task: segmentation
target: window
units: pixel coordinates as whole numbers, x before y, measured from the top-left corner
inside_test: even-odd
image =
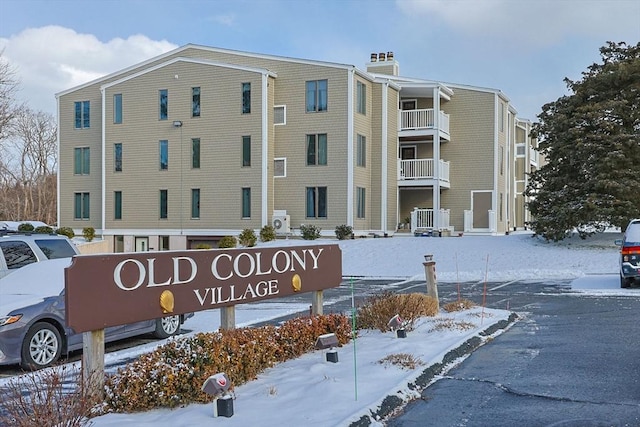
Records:
[[[159,91],[159,119],[162,120],[167,120],[168,118],[168,91],[167,89],[163,89]]]
[[[168,141],[166,140],[160,140],[159,145],[159,152],[160,170],[167,170],[168,168]]]
[[[191,192],[191,217],[192,219],[196,219],[200,218],[200,189],[192,189]]]
[[[251,83],[242,83],[242,112],[243,114],[247,114],[251,112]]]
[[[357,193],[357,218],[365,218],[366,195],[366,189],[361,187],[356,187]]]
[[[89,210],[90,212],[90,194],[87,192],[79,192],[74,194],[74,219],[79,220],[88,220],[90,217]]]
[[[159,236],[159,250],[162,251],[166,251],[170,249],[169,242],[169,236]]]
[[[122,192],[120,191],[115,191],[114,194],[114,219],[117,220],[121,220],[122,218]]]
[[[77,254],[76,253],[71,245],[67,240],[57,239],[37,239],[33,240],[40,250],[45,254],[48,259],[56,259],[72,257]]]
[[[306,218],[327,218],[327,187],[306,187]]]
[[[251,137],[249,136],[243,136],[242,139],[242,165],[243,167],[247,166],[251,166]]]
[[[358,80],[357,85],[357,112],[361,114],[366,115],[366,85]]]
[[[499,130],[500,132],[504,132],[505,109],[505,104],[501,102],[499,108],[499,116],[498,121],[499,119]]]
[[[358,134],[357,137],[357,166],[364,167],[366,167],[366,137],[362,135]]]
[[[192,90],[192,117],[200,117],[200,87],[193,87]]]
[[[274,106],[274,125],[285,125],[286,123],[286,106],[282,105],[283,106]]]
[[[121,124],[122,122],[122,94],[114,94],[113,100],[114,104],[114,124]]]
[[[249,188],[242,188],[242,218],[250,218],[251,216],[251,189]]]
[[[115,143],[114,146],[114,170],[117,172],[122,172],[122,143]]]
[[[198,138],[193,138],[192,141],[192,168],[195,169],[199,169],[200,167],[200,139]]]
[[[80,102],[75,102],[75,129],[90,128],[90,101],[82,101]]]
[[[274,161],[274,177],[286,177],[286,158],[275,158]]]
[[[499,171],[500,175],[503,175],[504,173],[504,148],[505,147],[501,146],[499,148]]]
[[[168,217],[168,190],[160,190],[159,199],[159,218],[162,219],[167,219]]]
[[[306,112],[318,112],[327,110],[327,80],[319,80],[315,81],[306,81]]]
[[[9,241],[5,242],[0,242],[0,257],[3,253],[8,270],[18,269],[26,265],[37,262],[38,260],[36,256],[26,242],[16,241]]]
[[[80,148],[74,148],[74,175],[89,175],[90,171],[90,147],[82,147]]]
[[[307,165],[327,165],[327,134],[312,134],[306,136],[307,141]]]

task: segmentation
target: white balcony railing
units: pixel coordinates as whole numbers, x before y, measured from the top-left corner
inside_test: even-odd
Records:
[[[435,209],[425,209],[415,208],[411,213],[411,231],[414,232],[418,230],[441,230],[450,228],[450,209],[441,209],[437,212],[439,213],[437,220],[435,217]]]
[[[401,180],[436,179],[434,168],[434,159],[412,159],[408,160],[399,160],[398,171],[399,175],[398,179]],[[450,172],[450,162],[441,160],[439,162],[439,179],[443,181],[449,182]]]
[[[400,117],[399,120],[400,131],[431,129],[435,129],[435,109],[416,109],[414,110],[399,110]],[[439,115],[439,127],[441,131],[449,133],[449,115],[440,110]]]

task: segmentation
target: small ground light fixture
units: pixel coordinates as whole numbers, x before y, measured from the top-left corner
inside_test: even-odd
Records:
[[[400,314],[397,314],[391,318],[388,323],[388,325],[391,329],[396,331],[396,334],[397,338],[406,338],[406,333],[405,326],[406,322],[398,315]]]
[[[333,348],[339,345],[338,339],[334,333],[329,333],[318,336],[315,344],[315,348],[322,350],[329,349],[325,354],[325,359],[327,362],[338,363],[338,356],[337,351]]]
[[[214,412],[214,417],[222,416],[226,417],[230,417],[234,415],[233,406],[233,397],[229,390],[231,386],[231,382],[225,373],[218,373],[211,376],[203,383],[202,391],[209,395],[214,396],[213,406]]]

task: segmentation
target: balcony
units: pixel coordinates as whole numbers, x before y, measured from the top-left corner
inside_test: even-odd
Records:
[[[411,213],[411,232],[415,233],[416,232],[428,230],[439,230],[450,229],[450,209],[438,209],[439,216],[436,220],[434,209],[425,209],[415,208]]]
[[[435,122],[435,109],[415,109],[413,110],[399,110],[399,132],[407,134],[407,136],[425,134],[425,131],[434,130],[436,129]],[[448,136],[449,134],[449,115],[440,110],[439,115],[439,130]]]
[[[438,178],[435,176],[434,165],[434,159],[413,159],[409,160],[398,160],[398,186],[434,185],[434,180],[439,179],[441,186],[449,188],[450,182],[450,162],[441,160],[439,162]]]

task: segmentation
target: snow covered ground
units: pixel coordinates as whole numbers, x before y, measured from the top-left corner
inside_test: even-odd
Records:
[[[338,349],[339,363],[326,362],[323,351],[317,351],[269,370],[253,381],[235,389],[234,416],[213,418],[213,404],[191,405],[173,410],[165,409],[133,414],[109,414],[92,420],[94,426],[188,426],[208,424],[230,426],[265,425],[346,426],[378,408],[386,396],[395,395],[406,401],[416,394],[406,386],[417,378],[427,366],[440,362],[445,354],[511,314],[507,311],[478,308],[461,313],[441,313],[436,319],[425,319],[405,339],[397,338],[394,333],[364,332],[355,341]],[[444,238],[418,237],[369,238],[343,241],[325,240],[312,242],[297,240],[278,240],[267,245],[287,245],[339,243],[343,256],[343,276],[405,280],[424,280],[424,254],[432,254],[436,264],[437,280],[441,282],[537,280],[542,279],[572,279],[572,289],[582,293],[639,295],[638,289],[620,289],[618,274],[618,249],[613,242],[620,233],[603,233],[584,240],[574,237],[560,243],[548,243],[532,237],[530,233],[516,233],[506,236],[468,236]],[[290,304],[270,302],[240,306],[236,310],[236,323],[241,327],[294,312],[308,310],[308,304]],[[219,326],[219,310],[197,312],[185,327],[194,332],[216,330]],[[379,362],[388,356],[402,353],[409,354],[424,364],[413,371]],[[107,354],[107,363],[128,358],[158,346],[157,341],[140,347]],[[434,327],[446,320],[471,325],[469,329],[459,328],[441,330]]]

